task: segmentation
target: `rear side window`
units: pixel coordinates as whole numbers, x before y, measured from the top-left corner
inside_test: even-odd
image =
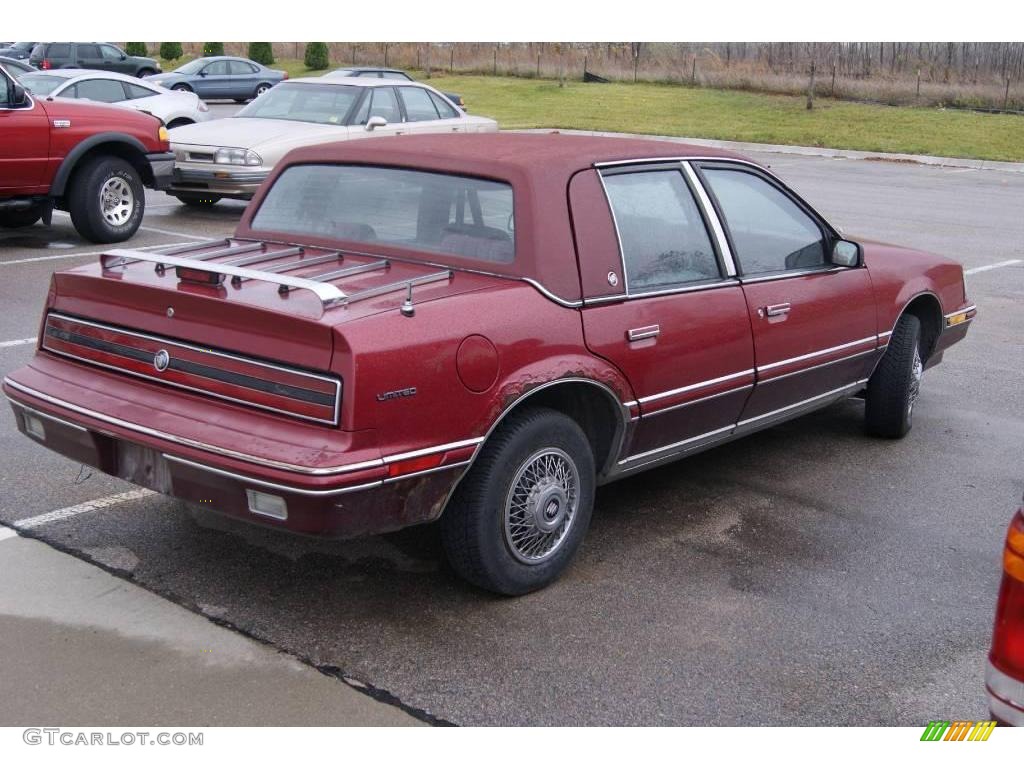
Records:
[[[122,85],[124,86],[128,99],[136,99],[145,98],[157,95],[157,92],[151,90],[133,83],[123,82]]]
[[[125,91],[120,81],[104,79],[97,79],[78,82],[74,87],[75,97],[81,99],[87,99],[99,102],[114,103],[126,100]]]
[[[79,59],[97,59],[101,58],[100,53],[100,47],[97,45],[93,45],[79,44],[76,49],[76,54]],[[58,57],[61,54],[50,54]]]
[[[398,123],[402,122],[402,117],[395,93],[393,88],[387,87],[381,88],[373,88],[371,92],[371,96],[369,117],[382,117],[390,123]]]
[[[459,117],[457,110],[441,97],[434,93],[428,91],[429,95],[440,115],[441,119],[450,119]]]
[[[439,116],[428,93],[425,89],[417,87],[399,87],[398,90],[404,103],[407,119],[411,122],[438,120]]]
[[[718,201],[727,224],[743,273],[748,275],[791,270],[806,269],[826,265],[825,246],[822,232],[814,220],[783,192],[757,175],[745,171],[713,168],[705,168],[703,173]]]
[[[675,170],[658,170],[610,175],[603,178],[619,234],[629,293],[666,288],[720,278],[719,267],[709,235],[694,198],[681,173]]]
[[[45,56],[51,58],[68,58],[71,54],[71,49],[70,44],[57,43],[51,45],[46,48]]]
[[[371,244],[378,243],[496,263],[508,263],[514,260],[514,225],[513,192],[510,185],[491,180],[395,168],[334,165],[300,165],[287,168],[271,187],[251,223],[254,230],[315,235]]]
[[[230,74],[235,75],[249,75],[253,74],[257,71],[255,67],[245,62],[239,61],[230,61],[229,64],[230,70]]]

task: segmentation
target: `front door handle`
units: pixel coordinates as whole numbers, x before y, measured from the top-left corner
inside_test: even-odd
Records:
[[[767,305],[764,309],[765,316],[772,317],[785,315],[789,313],[791,309],[791,304],[787,302],[773,305]]]
[[[634,342],[656,337],[660,334],[660,325],[653,325],[644,327],[627,330],[627,338],[629,342]]]

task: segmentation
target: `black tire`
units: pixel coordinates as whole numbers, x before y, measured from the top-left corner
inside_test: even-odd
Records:
[[[135,234],[141,224],[145,208],[144,188],[138,172],[130,163],[120,158],[111,156],[100,156],[92,159],[76,170],[69,182],[66,200],[73,225],[84,238],[97,243],[108,243],[121,242],[130,238]],[[127,188],[131,195],[130,203],[118,208],[113,222],[105,217],[104,202],[101,197],[101,190],[111,181],[116,187],[118,179],[124,183],[119,186]],[[124,215],[123,221],[116,221],[116,215]],[[117,198],[127,200],[127,196]]]
[[[166,126],[168,129],[172,129],[183,126],[188,125],[194,124],[193,120],[186,118],[178,118],[173,120]]]
[[[0,227],[7,228],[20,228],[32,226],[42,217],[42,211],[40,206],[34,206],[29,208],[3,211],[0,211]]]
[[[193,92],[193,89],[188,85],[184,83],[179,83],[172,86],[171,90],[183,92]]]
[[[546,408],[526,408],[508,417],[489,438],[468,474],[463,479],[441,519],[441,538],[449,562],[459,575],[479,587],[504,595],[521,595],[544,587],[559,577],[572,560],[586,533],[591,517],[596,483],[593,453],[585,435],[576,422],[559,412]],[[575,512],[567,519],[565,515],[572,507],[573,494],[558,495],[565,487],[544,482],[554,476],[545,477],[532,488],[543,493],[531,504],[522,506],[535,512],[522,518],[532,523],[542,515],[558,527],[546,534],[534,525],[526,535],[554,536],[550,550],[533,562],[525,562],[523,551],[514,549],[508,514],[506,510],[514,485],[532,461],[542,461],[547,457],[563,469],[575,468]],[[530,485],[525,476],[519,488]]]
[[[921,332],[920,320],[915,315],[905,314],[898,321],[883,357],[878,364],[867,385],[865,414],[866,430],[871,435],[893,439],[905,436],[912,427],[913,408],[918,395],[923,364],[920,350]]]
[[[190,207],[208,208],[216,204],[222,197],[214,195],[190,194],[183,194],[173,195],[182,203]]]
[[[271,83],[260,83],[256,87],[253,98],[257,98],[268,90],[273,87]]]
[[[234,102],[238,104],[245,104],[250,99],[241,98],[237,98],[233,100],[235,101]]]
[[[148,76],[155,75],[156,71],[150,68],[143,68],[138,71],[135,76],[140,79]]]

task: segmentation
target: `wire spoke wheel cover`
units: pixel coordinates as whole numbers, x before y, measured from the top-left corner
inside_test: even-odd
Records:
[[[570,456],[559,448],[548,447],[535,452],[524,461],[515,474],[506,498],[504,513],[504,530],[506,544],[515,558],[524,564],[535,565],[550,559],[563,544],[577,516],[579,506],[580,484],[579,471]]]
[[[911,371],[911,378],[909,386],[907,409],[907,417],[909,421],[911,415],[915,404],[920,392],[920,387],[923,375],[923,364],[918,347],[914,347]]]
[[[107,223],[115,227],[120,227],[126,224],[132,216],[135,206],[135,199],[129,182],[120,176],[115,175],[104,182],[99,193],[102,214]]]

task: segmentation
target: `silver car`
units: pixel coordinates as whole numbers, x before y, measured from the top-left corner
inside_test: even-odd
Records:
[[[188,205],[208,206],[223,198],[250,199],[278,161],[291,149],[343,140],[410,133],[497,132],[498,124],[492,119],[467,115],[437,90],[421,83],[363,78],[299,78],[276,85],[232,117],[171,130],[170,139],[175,158],[174,180],[168,192]]]

